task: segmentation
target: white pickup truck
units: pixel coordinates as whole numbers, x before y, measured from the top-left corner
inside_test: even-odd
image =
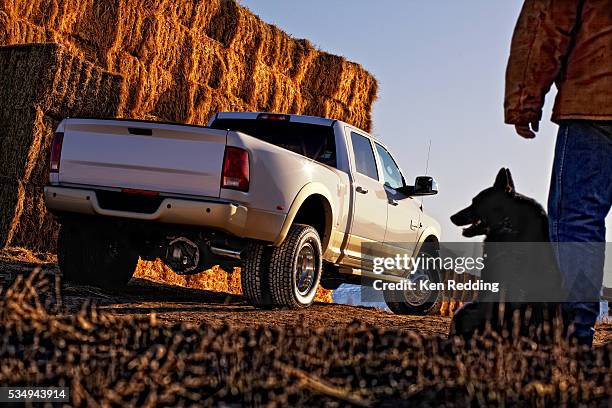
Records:
[[[61,224],[58,247],[59,264],[65,280],[111,287],[128,283],[140,255],[144,259],[162,258],[178,274],[196,273],[215,264],[228,268],[240,265],[243,293],[254,306],[300,308],[311,304],[319,285],[333,289],[343,282],[363,284],[375,278],[396,283],[405,277],[394,274],[374,274],[370,268],[372,257],[387,257],[399,252],[419,256],[426,241],[434,251],[440,236],[440,224],[425,214],[415,196],[436,194],[438,186],[430,176],[417,177],[415,185],[407,185],[402,172],[384,145],[367,133],[341,121],[317,117],[264,113],[217,113],[206,127],[142,121],[68,118],[59,124],[51,147],[49,184],[45,189],[45,203]],[[391,293],[384,296],[391,309],[398,313],[426,313],[437,302],[437,292],[411,293],[401,296]],[[411,274],[411,279],[440,279],[429,271],[427,277]]]

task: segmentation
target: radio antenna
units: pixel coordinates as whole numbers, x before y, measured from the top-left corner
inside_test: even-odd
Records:
[[[423,175],[428,175],[429,162],[431,150],[432,141],[430,137],[429,141],[427,157],[426,161],[426,165],[425,174]],[[422,212],[423,210],[423,203],[424,199],[425,198],[421,197],[420,208]]]

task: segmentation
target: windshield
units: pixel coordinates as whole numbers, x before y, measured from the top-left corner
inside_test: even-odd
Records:
[[[215,129],[239,131],[264,141],[299,154],[329,166],[336,167],[336,150],[334,132],[332,126],[326,126],[291,122],[287,121],[252,119],[217,119],[209,126]]]

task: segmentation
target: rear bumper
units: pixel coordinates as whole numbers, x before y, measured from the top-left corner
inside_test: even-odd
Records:
[[[178,198],[165,197],[156,212],[149,214],[111,210],[102,208],[99,203],[94,190],[75,188],[48,186],[44,189],[45,204],[50,211],[56,213],[72,213],[113,217],[172,224],[194,226],[223,231],[238,237],[274,242],[278,236],[285,220],[286,214],[251,209],[235,203],[191,200]]]

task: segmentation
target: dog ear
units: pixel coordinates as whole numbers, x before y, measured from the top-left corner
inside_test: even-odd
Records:
[[[496,177],[495,183],[494,184],[494,188],[499,189],[497,190],[502,190],[508,193],[514,193],[514,183],[509,169],[501,168]]]
[[[512,176],[510,170],[506,168],[505,170],[506,170],[507,185],[506,186],[505,191],[509,193],[513,193],[515,192],[515,188]]]
[[[498,173],[495,180],[493,187],[497,189],[504,189],[507,185],[507,175],[506,170],[505,168],[501,168]]]

